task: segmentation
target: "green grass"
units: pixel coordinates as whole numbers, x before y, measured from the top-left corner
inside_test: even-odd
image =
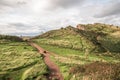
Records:
[[[36,78],[42,75],[47,72],[46,66],[43,61],[41,57],[38,53],[35,48],[32,47],[25,42],[11,42],[11,41],[6,43],[5,41],[1,43],[0,44],[0,80],[8,80],[6,79],[11,78],[13,80],[24,80],[29,78],[30,79],[34,80],[33,77],[37,77]]]
[[[57,46],[49,45],[38,43],[40,46],[47,50],[57,54],[61,56],[68,57],[69,58],[73,57],[71,58],[77,58],[75,59],[79,58],[77,59],[83,58],[84,59],[86,57],[84,52],[80,51],[81,50],[76,50],[72,49],[64,48]],[[89,56],[86,58],[90,61],[96,61],[103,60],[107,62],[114,62],[115,59],[116,63],[118,60],[118,63],[120,59],[117,59],[111,56],[107,56],[99,55],[98,57],[98,54],[91,53],[87,55]],[[101,54],[102,54],[102,53],[101,52]]]
[[[86,48],[90,50],[90,51],[94,49],[95,47],[95,45],[90,41],[80,34],[78,29],[77,29],[73,27],[69,26],[63,29],[53,30],[45,33],[37,37],[34,37],[36,38],[32,40],[36,41],[40,43],[47,44],[49,44],[54,45],[66,48],[75,49],[84,51]]]
[[[104,26],[104,27],[96,25],[97,26],[90,28],[91,26],[87,27],[86,31],[81,31],[76,29],[72,27],[68,27],[63,29],[55,30],[50,31],[45,33],[44,34],[39,36],[32,40],[38,44],[45,49],[49,51],[57,54],[59,56],[50,58],[58,64],[60,68],[62,73],[64,76],[65,80],[71,80],[69,79],[76,80],[82,80],[81,77],[81,76],[75,79],[74,74],[72,75],[70,75],[70,69],[78,65],[84,65],[89,64],[95,62],[100,62],[115,63],[115,64],[120,62],[119,46],[120,46],[118,43],[119,43],[119,39],[114,39],[114,43],[112,43],[111,39],[109,40],[108,41],[105,37],[109,36],[109,34],[113,31],[109,29],[106,29],[109,27]],[[105,41],[103,42],[99,40],[105,39]],[[117,48],[116,46],[113,45],[115,42],[115,45],[117,44]],[[110,40],[112,44],[109,44]],[[102,53],[106,51],[109,51],[105,53]],[[115,41],[116,42],[116,40],[118,40],[116,44]],[[100,36],[100,38],[97,37]],[[112,50],[113,48],[114,50],[114,51]],[[90,29],[88,29],[89,27]],[[103,28],[103,32],[102,30]],[[107,28],[104,28],[105,27]]]
[[[85,53],[79,50],[70,49],[68,48],[64,48],[57,46],[49,45],[45,44],[41,43],[43,44],[37,42],[37,44],[38,44],[45,49],[58,55],[60,56],[56,57],[51,57],[52,60],[60,67],[61,71],[64,76],[65,80],[69,80],[70,78],[72,79],[74,75],[70,75],[70,73],[69,73],[71,68],[77,65],[83,65],[98,61],[106,62],[111,63],[116,63],[120,62],[120,59],[116,59],[115,57],[100,55],[94,53],[88,54],[88,56],[85,55]],[[79,79],[75,79],[78,80],[81,78],[79,76]]]
[[[33,40],[35,42],[45,49],[49,51],[57,54],[59,56],[51,57],[51,58],[60,68],[62,73],[64,76],[65,80],[82,80],[82,77],[84,77],[78,74],[80,73],[70,75],[70,70],[76,66],[78,66],[90,64],[96,62],[102,62],[102,64],[106,63],[110,64],[113,63],[115,64],[120,62],[120,56],[119,52],[120,44],[119,46],[120,39],[115,36],[119,36],[119,34],[120,28],[117,28],[116,26],[97,23],[96,24],[92,24],[82,25],[79,26],[84,28],[84,30],[82,30],[75,28],[71,26],[65,27],[67,28],[63,28],[56,30],[52,30],[45,33],[41,35],[35,37]],[[77,75],[77,78],[74,77]],[[101,65],[97,66],[100,67],[100,66]],[[104,64],[103,68],[105,66]],[[116,32],[117,30],[117,34]],[[97,80],[96,78],[95,80]],[[111,36],[113,37],[110,37]],[[96,66],[96,63],[95,64]],[[94,72],[94,69],[93,70]],[[103,72],[104,74],[104,71]]]
[[[104,24],[97,23],[93,24],[89,24],[83,25],[85,24],[81,25],[80,23],[80,27],[86,28],[84,29],[86,30],[82,30],[72,27],[73,26],[68,26],[68,27],[55,30],[52,30],[45,33],[41,35],[37,36],[32,40],[34,40],[40,43],[54,45],[66,48],[74,49],[78,50],[85,51],[85,49],[87,49],[91,52],[106,52],[108,51],[114,53],[119,53],[120,51],[120,40],[119,36],[120,32],[120,28],[117,28],[117,26],[110,25]]]
[[[61,39],[52,39],[54,38],[50,39],[52,38],[47,39],[49,38],[41,39],[40,39],[35,40],[41,43],[47,44],[56,45],[62,47],[75,49],[85,50],[83,49],[88,48],[93,49],[94,47],[94,45],[88,41],[78,35],[74,36],[75,35],[70,35],[66,37],[62,37]]]

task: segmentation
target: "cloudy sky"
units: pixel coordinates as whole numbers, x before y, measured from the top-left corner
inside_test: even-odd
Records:
[[[4,34],[21,35],[36,35],[49,30],[67,26],[67,25],[71,25],[74,26],[80,23],[83,24],[100,22],[101,23],[105,23],[109,24],[120,25],[120,0],[0,0],[0,34]]]

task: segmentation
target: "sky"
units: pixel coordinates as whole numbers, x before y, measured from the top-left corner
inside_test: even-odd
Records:
[[[120,0],[0,0],[0,34],[20,35],[28,36],[32,36],[37,35],[43,32],[45,32],[49,30],[56,29],[70,25],[75,26],[78,24],[98,23],[102,23],[118,25],[119,27],[120,23]]]

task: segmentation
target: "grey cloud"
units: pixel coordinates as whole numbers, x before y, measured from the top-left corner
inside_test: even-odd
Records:
[[[31,36],[29,35],[33,36],[31,35],[36,35],[41,33],[45,31],[41,26],[35,26],[21,23],[9,23],[6,25],[0,25],[1,26],[4,28],[0,29],[0,33],[5,34],[10,33],[8,34],[15,35],[22,35]]]
[[[27,4],[27,2],[23,1],[18,1],[17,4],[22,5]]]
[[[0,0],[0,8],[7,7],[15,7],[16,5],[16,7],[20,5],[26,4],[26,2],[25,1],[15,0]]]
[[[22,23],[9,23],[8,26],[10,27],[14,27],[20,30],[25,30],[23,31],[35,29],[39,31],[45,31],[43,26],[39,24],[39,26],[35,25],[26,24]]]
[[[11,2],[10,4],[7,0],[0,0],[0,7],[7,6],[11,6]]]
[[[104,22],[108,24],[120,25],[119,23],[120,19],[119,17],[115,16],[108,16],[110,17],[105,17],[99,20],[99,22],[103,22],[104,24]]]
[[[59,7],[68,8],[74,6],[79,5],[79,6],[83,4],[86,0],[52,0],[51,3],[52,1],[52,6],[55,7]]]
[[[22,36],[32,36],[39,35],[43,32],[41,31],[42,32],[30,33],[25,33],[23,32],[19,33],[21,32],[17,33],[12,33],[9,35],[13,35]]]
[[[21,23],[10,23],[10,25],[21,27],[26,25],[22,23]]]
[[[31,28],[32,26],[31,25],[27,25],[22,23],[11,23],[7,25],[10,27],[16,27],[20,30],[26,30],[26,28]]]
[[[120,0],[116,0],[118,1],[116,2],[111,1],[109,5],[103,6],[103,7],[102,11],[94,16],[94,17],[99,18],[101,18],[109,16],[116,16],[120,15]]]
[[[45,32],[49,30],[56,29],[69,25],[73,25],[73,26],[80,23],[89,23],[100,22],[114,24],[118,24],[120,25],[119,21],[120,21],[119,13],[120,9],[119,8],[120,2],[119,2],[120,0],[116,0],[118,2],[115,2],[115,0],[112,0],[113,2],[114,3],[110,3],[111,0],[0,0],[0,11],[3,13],[0,13],[0,24],[6,24],[3,26],[4,25],[0,25],[0,34],[2,33],[6,33],[18,35],[33,35],[40,34],[41,31]],[[105,5],[102,8],[103,2],[104,1],[106,1]],[[97,14],[99,11],[102,13]],[[96,17],[95,17],[92,16],[96,14]],[[1,10],[1,6],[3,9]],[[100,17],[101,18],[95,18],[98,17]],[[99,2],[96,4],[94,3]],[[52,7],[52,11],[51,9]],[[47,8],[49,9],[46,9]]]

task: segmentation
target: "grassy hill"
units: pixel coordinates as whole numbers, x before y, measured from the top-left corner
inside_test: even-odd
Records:
[[[79,24],[77,28],[71,27],[73,26],[69,26],[65,28],[63,28],[56,30],[49,31],[39,36],[37,36],[35,37],[36,41],[40,42],[41,43],[47,44],[54,45],[62,47],[64,47],[73,49],[77,49],[82,51],[89,50],[89,52],[95,51],[98,52],[120,52],[120,35],[119,37],[120,32],[120,28],[116,26],[103,24],[97,23],[93,24],[86,24],[88,25]],[[84,27],[84,31],[83,29]]]
[[[65,79],[66,80],[119,80],[120,78],[120,53],[120,38],[119,36],[120,32],[120,28],[117,26],[110,25],[97,23],[95,24],[89,24],[83,25],[85,24],[80,24],[76,27],[68,26],[69,27],[49,31],[41,35],[37,36],[32,39],[34,42],[38,44],[45,49],[52,52],[57,54],[59,56],[55,57],[51,57],[53,61],[57,63],[59,66],[63,75]],[[96,52],[98,53],[100,54],[96,54]]]
[[[79,33],[79,30],[71,26],[67,26],[69,27],[59,29],[57,30],[53,30],[45,33],[39,36],[38,36],[35,38],[36,40],[37,41],[44,44],[48,44],[61,47],[73,49],[84,51],[86,50],[84,49],[88,49],[92,51],[95,47],[95,45],[90,41],[84,37]]]

